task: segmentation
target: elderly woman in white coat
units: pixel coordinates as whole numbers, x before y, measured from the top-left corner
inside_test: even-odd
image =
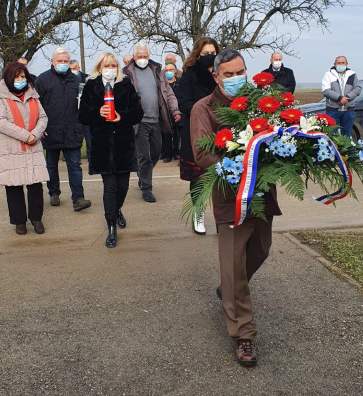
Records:
[[[10,219],[10,223],[15,225],[16,234],[23,235],[27,233],[26,221],[29,217],[36,233],[43,234],[45,230],[42,221],[44,203],[42,183],[49,179],[42,147],[41,140],[47,125],[47,117],[39,101],[39,97],[32,85],[32,80],[25,66],[16,62],[7,65],[4,71],[3,78],[0,82],[0,185],[5,186]],[[27,211],[23,186],[27,186],[28,213]]]

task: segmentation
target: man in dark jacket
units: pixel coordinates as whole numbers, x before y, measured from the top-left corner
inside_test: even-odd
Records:
[[[78,120],[78,105],[77,101],[79,80],[69,69],[70,55],[65,49],[59,48],[53,53],[51,69],[41,74],[36,81],[36,89],[40,96],[41,103],[48,117],[48,124],[43,144],[46,150],[46,156],[47,166],[50,178],[48,185],[51,206],[60,206],[60,185],[58,167],[60,153],[62,150],[67,166],[70,186],[72,194],[73,207],[75,211],[80,211],[91,206],[91,201],[84,199],[84,194],[82,182],[82,170],[80,164],[81,150],[81,146],[83,138],[83,127]]]
[[[294,75],[293,70],[285,67],[282,62],[282,54],[278,53],[279,52],[274,52],[271,56],[271,62],[270,67],[262,71],[270,73],[274,76],[276,83],[282,86],[285,90],[289,92],[294,93],[296,87],[296,83]]]
[[[258,218],[248,217],[240,226],[230,227],[234,223],[235,207],[235,195],[232,190],[223,191],[217,185],[213,192],[213,207],[215,220],[218,227],[219,252],[222,299],[225,319],[229,335],[238,342],[236,352],[239,363],[245,366],[255,365],[257,361],[254,345],[254,339],[256,335],[256,326],[253,316],[250,292],[248,282],[267,257],[271,244],[273,216],[281,214],[277,201],[275,188],[265,196],[265,211],[266,221]],[[236,50],[227,49],[217,54],[214,65],[214,73],[217,85],[212,94],[202,99],[195,104],[191,113],[191,140],[195,161],[201,168],[205,169],[219,161],[220,155],[204,152],[198,144],[200,138],[216,133],[219,129],[226,126],[220,124],[216,117],[215,107],[221,105],[229,106],[233,99],[234,91],[232,92],[226,88],[226,81],[233,77],[237,93],[246,81],[246,66],[242,55]],[[235,79],[239,77],[238,86]]]
[[[150,53],[147,45],[141,42],[136,45],[134,49],[133,60],[124,68],[124,72],[131,80],[141,99],[144,115],[141,123],[136,126],[136,149],[138,164],[139,187],[140,187],[144,201],[152,203],[157,201],[152,192],[152,178],[153,168],[159,160],[162,143],[162,139],[160,122],[164,131],[170,130],[172,134],[172,121],[170,118],[170,113],[172,115],[174,122],[179,122],[181,118],[177,100],[170,85],[161,69],[161,65],[155,62],[150,59]]]
[[[88,74],[87,74],[82,71],[81,71],[79,63],[76,59],[72,59],[71,61],[70,59],[69,67],[72,72],[79,78],[80,82],[80,83],[85,84],[88,76]]]

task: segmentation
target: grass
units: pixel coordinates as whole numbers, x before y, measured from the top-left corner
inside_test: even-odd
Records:
[[[300,240],[321,253],[321,255],[327,258],[338,268],[363,285],[363,231],[351,232],[347,232],[341,231],[337,232],[317,231],[307,231],[305,232],[299,232],[295,234]]]

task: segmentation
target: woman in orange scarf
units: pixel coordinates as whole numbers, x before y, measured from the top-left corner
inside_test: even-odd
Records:
[[[24,65],[16,62],[7,65],[4,71],[3,78],[0,82],[0,184],[5,186],[10,219],[10,223],[15,225],[17,234],[22,235],[27,233],[26,221],[28,217],[31,222],[36,233],[41,234],[45,231],[42,221],[44,201],[43,196],[42,182],[47,181],[49,178],[45,162],[41,140],[47,125],[47,117],[39,101],[39,97],[32,85],[32,80],[28,71]],[[27,186],[28,214],[27,212],[23,186]]]

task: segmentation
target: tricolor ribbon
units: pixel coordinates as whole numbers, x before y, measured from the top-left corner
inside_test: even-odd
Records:
[[[250,205],[253,198],[257,177],[260,146],[277,136],[282,136],[283,133],[288,133],[297,138],[316,139],[323,138],[328,140],[334,153],[336,161],[344,179],[348,186],[343,187],[333,193],[316,198],[317,201],[328,205],[337,200],[344,198],[348,193],[352,185],[352,175],[333,141],[325,134],[317,131],[305,132],[301,131],[298,126],[293,126],[288,128],[276,127],[274,131],[268,132],[262,132],[254,136],[249,140],[244,157],[243,164],[243,171],[241,180],[236,199],[235,221],[235,225],[241,225],[247,216]]]

